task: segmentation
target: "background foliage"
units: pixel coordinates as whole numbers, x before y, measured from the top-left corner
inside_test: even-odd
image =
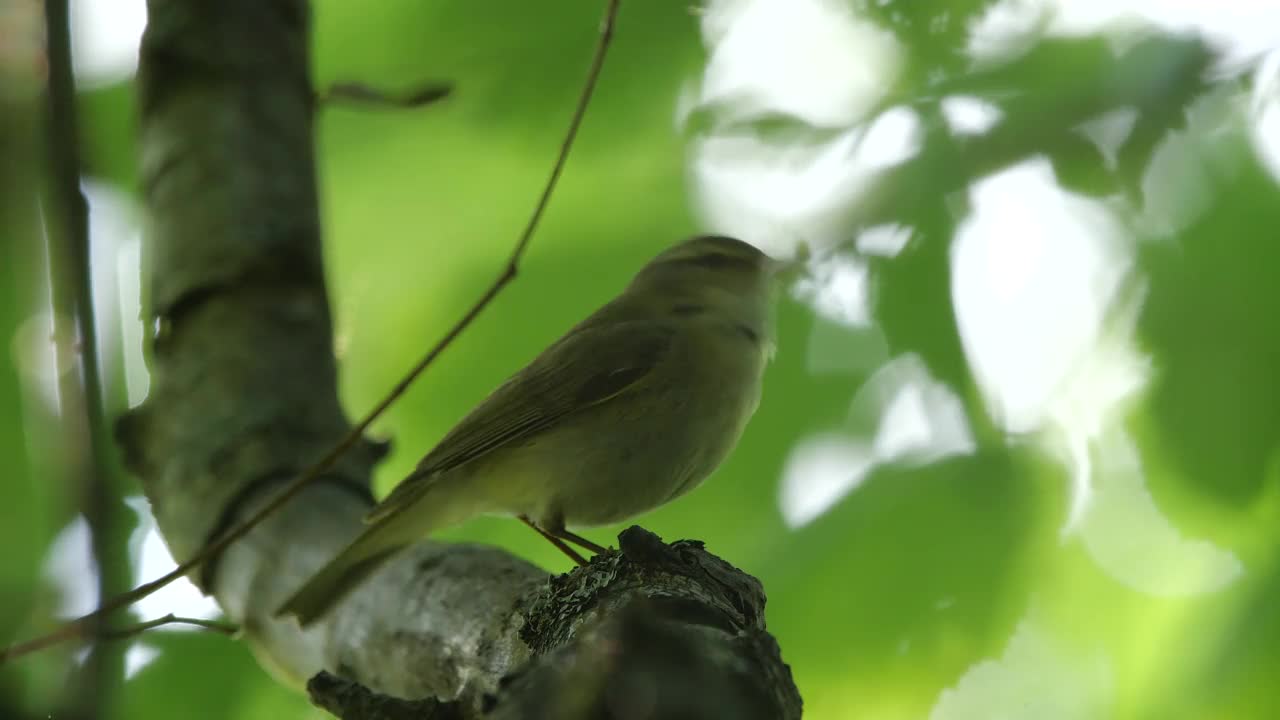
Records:
[[[1280,715],[1274,680],[1280,668],[1280,575],[1276,551],[1280,528],[1280,323],[1276,322],[1280,213],[1276,184],[1250,142],[1245,102],[1254,79],[1225,70],[1178,72],[1210,61],[1191,39],[1148,36],[1039,38],[998,64],[976,69],[965,53],[970,28],[995,3],[891,1],[847,6],[894,35],[904,52],[881,109],[911,107],[924,127],[916,181],[898,186],[890,220],[912,231],[904,249],[888,257],[838,250],[867,267],[871,323],[856,332],[825,318],[793,292],[779,301],[778,355],[767,376],[765,400],[736,453],[699,491],[640,520],[668,541],[691,536],[764,581],[770,620],[813,718],[1007,717],[1266,718]],[[420,112],[325,110],[318,139],[326,252],[346,407],[361,414],[468,305],[500,267],[540,188],[575,100],[596,31],[597,8],[571,3],[321,2],[315,4],[316,85],[355,78],[390,88],[447,78],[458,90],[447,102]],[[384,493],[475,401],[577,319],[617,291],[638,265],[663,246],[701,228],[689,159],[702,134],[717,132],[719,117],[676,123],[676,106],[707,61],[695,8],[667,1],[626,3],[601,84],[568,170],[516,282],[376,428],[396,443],[377,480]],[[1108,203],[1134,260],[1109,305],[1108,327],[1127,336],[1142,359],[1146,383],[1073,454],[1049,425],[1015,433],[975,372],[956,317],[950,267],[967,217],[965,143],[947,129],[940,100],[953,94],[992,104],[1067,190]],[[48,623],[60,590],[41,569],[56,535],[77,513],[68,457],[83,450],[51,409],[37,346],[46,299],[40,247],[0,243],[0,338],[0,449],[6,462],[0,574],[0,636],[21,637]],[[819,434],[867,444],[876,437],[884,408],[851,403],[888,357],[912,357],[957,398],[974,443],[968,452],[882,463],[810,523],[790,527],[778,505],[793,450]],[[301,697],[272,683],[243,648],[221,636],[157,631],[108,651],[123,654],[136,642],[160,651],[103,697],[105,716],[207,718],[320,716]],[[132,83],[84,89],[81,108],[87,176],[138,197]],[[20,708],[40,713],[66,693],[68,650],[0,668],[0,689]],[[555,572],[569,569],[563,556],[516,522],[482,518],[447,536],[500,544]],[[1167,173],[1193,184],[1186,207],[1152,207],[1149,171],[1156,152],[1174,138],[1193,159]],[[1137,566],[1159,561],[1175,569],[1176,592],[1140,583],[1108,563],[1090,523],[1111,511],[1109,542]],[[1082,116],[1123,105],[1137,114],[1112,158],[1073,129]],[[805,141],[825,131],[798,118],[770,116],[745,131]],[[1073,526],[1081,458],[1092,461],[1092,505]],[[104,360],[115,408],[126,402],[119,346]],[[837,337],[827,362],[836,372],[813,372],[814,337]],[[1117,493],[1149,494],[1150,503],[1104,504]],[[1173,540],[1146,534],[1152,508]],[[1220,566],[1231,570],[1222,582],[1198,582]],[[117,508],[132,527],[134,509]]]

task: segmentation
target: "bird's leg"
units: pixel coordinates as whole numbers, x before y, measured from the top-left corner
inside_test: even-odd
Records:
[[[601,546],[566,529],[563,516],[557,513],[545,518],[542,524],[542,529],[547,533],[557,538],[569,541],[596,554],[603,554],[608,553],[609,549]]]
[[[601,546],[587,539],[577,535],[561,527],[560,529],[551,531],[558,538],[569,541],[596,554],[603,554],[609,552],[609,549]]]
[[[584,557],[567,545],[564,541],[540,527],[524,515],[519,515],[518,518],[541,535],[574,561],[578,566],[586,566],[588,563]]]

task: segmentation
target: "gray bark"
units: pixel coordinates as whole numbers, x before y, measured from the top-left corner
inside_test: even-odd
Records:
[[[281,486],[339,442],[352,426],[338,403],[328,300],[323,276],[312,137],[314,97],[308,70],[308,7],[302,0],[151,0],[140,65],[141,170],[149,219],[145,263],[152,385],[148,400],[116,426],[130,468],[141,477],[166,542],[180,562],[268,501]],[[216,597],[267,670],[299,686],[310,677],[314,700],[344,717],[686,717],[799,718],[800,699],[763,620],[764,594],[753,579],[688,542],[667,546],[638,528],[623,535],[622,549],[558,579],[497,548],[424,541],[394,561],[308,632],[270,615],[280,602],[357,532],[370,503],[369,474],[385,448],[365,441],[281,510],[200,570],[196,582]]]

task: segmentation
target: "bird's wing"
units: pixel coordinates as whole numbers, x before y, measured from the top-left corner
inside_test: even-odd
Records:
[[[413,474],[400,483],[364,520],[371,523],[393,514],[419,497],[442,474],[503,446],[530,438],[571,416],[601,404],[643,384],[671,346],[671,329],[644,322],[624,322],[615,324],[578,326],[500,386],[446,435],[436,447],[421,460]]]

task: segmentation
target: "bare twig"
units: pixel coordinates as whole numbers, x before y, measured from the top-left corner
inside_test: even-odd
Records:
[[[232,623],[179,616],[170,613],[159,618],[118,629],[109,630],[89,625],[87,630],[82,627],[81,632],[68,635],[56,633],[45,636],[24,644],[16,645],[5,651],[11,657],[15,657],[42,649],[62,642],[80,637],[104,641],[125,639],[154,628],[172,624],[183,624],[196,626],[233,637],[240,629]]]
[[[323,105],[350,104],[360,106],[405,109],[418,108],[441,100],[449,96],[454,89],[450,83],[426,83],[403,92],[397,93],[379,89],[357,82],[346,82],[332,84],[328,89],[317,94],[316,101]]]
[[[474,304],[424,356],[346,436],[319,461],[305,470],[259,511],[206,546],[194,556],[164,576],[109,599],[97,609],[66,624],[49,634],[26,642],[12,645],[0,652],[0,663],[83,635],[97,618],[127,606],[159,590],[219,554],[296,496],[305,486],[333,466],[337,459],[358,442],[370,425],[402,395],[412,383],[475,319],[516,276],[519,262],[536,230],[564,167],[598,80],[612,37],[620,0],[607,0],[606,9],[587,76],[568,128],[545,186],[502,271]]]
[[[220,621],[178,616],[171,613],[159,618],[118,629],[103,632],[97,637],[102,640],[120,640],[135,636],[149,630],[167,625],[190,625],[214,632],[233,637],[239,631],[239,627],[234,624]]]

